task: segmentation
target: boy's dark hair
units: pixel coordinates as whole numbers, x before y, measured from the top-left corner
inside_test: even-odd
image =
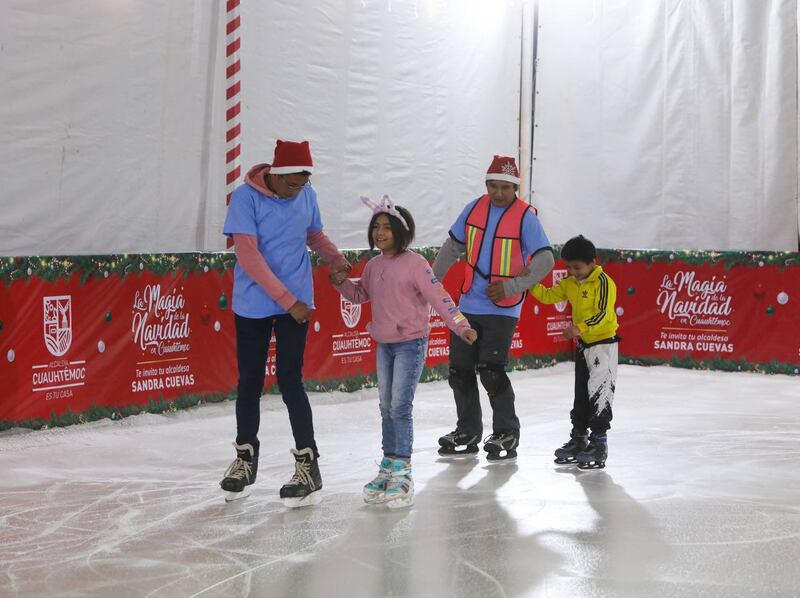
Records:
[[[566,261],[580,261],[587,264],[596,259],[596,249],[593,243],[582,235],[579,235],[568,240],[563,246],[561,250],[561,258]]]
[[[406,222],[409,228],[407,230],[399,219],[394,215],[384,212],[380,212],[374,213],[369,223],[367,232],[369,248],[373,250],[375,246],[372,236],[372,230],[376,220],[379,216],[384,215],[388,217],[394,240],[397,253],[401,253],[407,249],[414,238],[415,232],[415,223],[410,213],[403,206],[395,205],[396,209]]]

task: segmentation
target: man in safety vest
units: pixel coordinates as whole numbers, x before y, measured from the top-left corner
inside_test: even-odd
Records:
[[[550,244],[533,207],[517,197],[519,174],[514,158],[495,155],[486,175],[486,194],[468,203],[450,229],[433,265],[434,274],[441,280],[456,261],[465,257],[465,274],[459,308],[478,334],[478,340],[470,346],[455,335],[450,334],[449,383],[454,393],[458,417],[456,430],[439,438],[439,455],[457,457],[476,454],[483,430],[477,375],[488,394],[493,412],[493,432],[483,441],[489,462],[514,461],[521,428],[514,407],[514,392],[505,370],[514,332],[527,290],[545,276],[554,266],[554,258]]]

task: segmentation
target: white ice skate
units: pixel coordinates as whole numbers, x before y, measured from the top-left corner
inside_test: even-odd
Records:
[[[411,466],[409,462],[401,460],[393,460],[391,475],[385,494],[385,503],[388,508],[393,510],[411,507],[414,503],[414,485]]]
[[[370,504],[379,504],[386,501],[386,490],[391,477],[391,472],[393,460],[384,456],[379,465],[379,471],[376,477],[364,486],[362,492],[362,497],[365,503]]]

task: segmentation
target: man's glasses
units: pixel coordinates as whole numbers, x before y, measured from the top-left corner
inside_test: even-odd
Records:
[[[290,182],[285,177],[285,175],[279,175],[281,179],[288,188],[293,191],[299,190],[306,186],[309,182],[308,177],[305,182],[299,184]]]

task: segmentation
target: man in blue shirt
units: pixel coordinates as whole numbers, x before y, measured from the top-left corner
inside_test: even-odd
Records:
[[[230,500],[246,496],[256,478],[259,451],[260,397],[262,393],[269,342],[274,331],[276,342],[276,376],[283,400],[287,407],[296,447],[291,451],[295,459],[295,475],[280,489],[280,497],[287,506],[294,507],[317,503],[322,485],[310,404],[302,381],[302,367],[308,324],[314,308],[311,262],[306,247],[311,247],[337,271],[349,270],[349,264],[324,234],[316,193],[308,183],[313,166],[308,142],[299,143],[277,140],[273,164],[260,164],[249,170],[244,183],[233,192],[223,231],[234,240],[237,262],[234,273],[233,306],[236,330],[238,381],[236,406],[237,434],[235,445],[237,455],[220,484]]]
[[[527,290],[545,276],[553,267],[554,259],[549,241],[533,208],[517,197],[519,174],[513,157],[495,156],[486,174],[486,194],[468,204],[453,225],[434,262],[433,272],[441,280],[457,259],[466,258],[465,276],[459,307],[478,334],[478,341],[470,346],[455,335],[450,334],[450,354],[449,383],[454,393],[458,419],[456,429],[440,438],[440,455],[458,457],[477,453],[483,427],[477,380],[478,376],[489,397],[493,413],[493,433],[483,440],[488,462],[514,461],[521,428],[514,407],[515,394],[505,370],[514,332]]]

